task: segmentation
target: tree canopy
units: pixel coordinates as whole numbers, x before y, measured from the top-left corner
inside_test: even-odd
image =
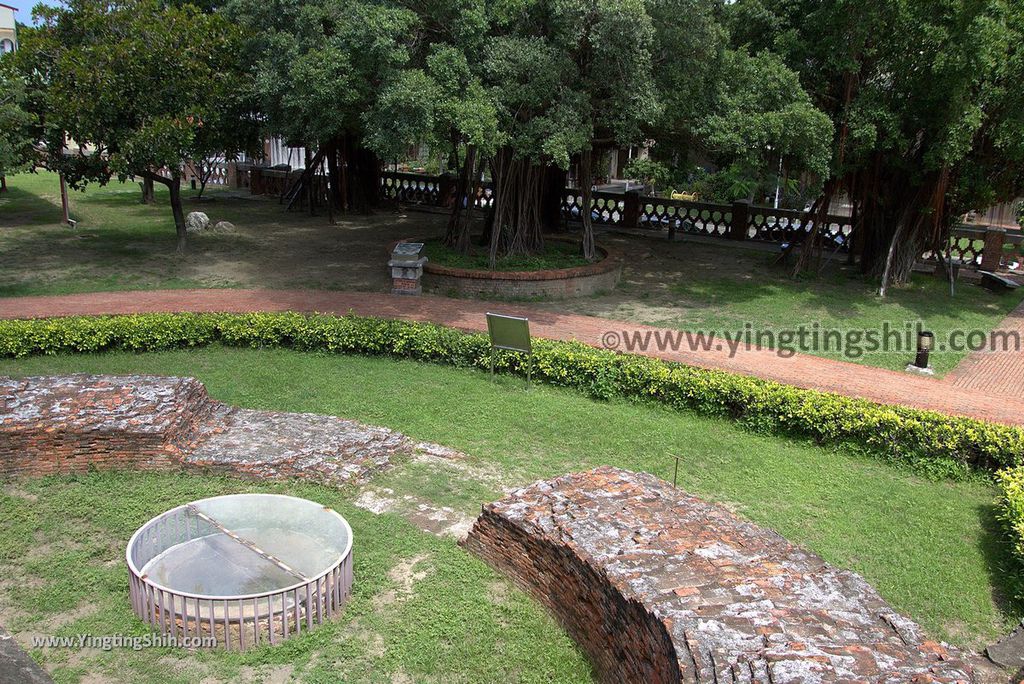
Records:
[[[770,188],[798,184],[823,214],[835,197],[849,200],[855,210],[854,251],[866,273],[903,281],[921,250],[942,247],[956,214],[1010,198],[1024,186],[1024,6],[1014,0],[625,0],[232,0],[195,5],[181,0],[72,0],[60,8],[38,8],[41,28],[25,30],[5,113],[17,130],[41,130],[50,151],[48,163],[77,187],[89,181],[140,174],[175,186],[182,162],[252,145],[256,129],[316,152],[313,166],[327,165],[332,205],[367,210],[377,195],[383,159],[396,159],[418,142],[444,152],[459,175],[446,242],[460,250],[469,249],[468,207],[486,170],[496,196],[486,232],[493,260],[499,254],[542,250],[545,231],[557,227],[565,173],[575,168],[585,204],[589,199],[596,152],[645,143],[653,159],[632,167],[663,185],[702,183],[716,199],[755,198]],[[1,169],[10,167],[26,139],[0,138]],[[817,251],[819,236],[810,232],[797,266],[802,269]],[[583,210],[583,252],[594,255],[590,213]],[[65,135],[95,153],[64,152]],[[14,110],[33,112],[34,122]]]
[[[756,50],[772,50],[800,75],[800,81],[814,103],[834,124],[828,191],[846,193],[857,211],[856,246],[864,270],[897,282],[905,280],[917,256],[926,248],[941,248],[953,219],[967,210],[1012,198],[1024,185],[1024,113],[1020,83],[1024,82],[1024,5],[1008,0],[845,0],[826,4],[809,0],[740,0],[727,7],[734,43]]]
[[[37,118],[25,109],[28,98],[26,83],[0,60],[0,178],[32,167],[35,158],[33,128]]]
[[[202,12],[191,5],[166,5],[156,0],[70,0],[64,7],[37,6],[36,11],[42,25],[24,35],[18,59],[38,87],[48,153],[47,167],[63,173],[72,187],[79,188],[92,181],[106,183],[114,174],[123,179],[137,175],[169,186],[180,250],[186,235],[178,184],[183,164],[216,151],[236,152],[254,146],[258,130],[251,103],[251,92],[239,62],[241,33],[223,15]]]

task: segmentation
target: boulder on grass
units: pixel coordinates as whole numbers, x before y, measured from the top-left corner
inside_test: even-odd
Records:
[[[234,232],[235,228],[234,224],[228,221],[221,220],[215,223],[212,227],[212,232]]]
[[[186,230],[190,233],[196,233],[204,230],[210,225],[210,219],[204,212],[190,212],[185,219]]]

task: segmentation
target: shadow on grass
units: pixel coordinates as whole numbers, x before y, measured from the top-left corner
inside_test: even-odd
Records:
[[[914,274],[908,286],[892,289],[885,300],[878,296],[875,282],[857,273],[835,269],[816,277],[791,279],[777,266],[764,264],[750,281],[738,281],[733,278],[714,277],[673,285],[676,294],[702,300],[707,307],[747,307],[763,304],[766,312],[787,307],[823,310],[835,318],[875,317],[884,308],[892,307],[894,314],[897,307],[907,310],[911,317],[926,321],[940,317],[951,321],[969,321],[993,304],[1002,309],[1010,310],[1021,300],[1021,294],[1013,292],[997,294],[981,290],[977,285],[961,281],[954,296],[950,297],[947,283],[923,274]]]
[[[1011,540],[1005,525],[998,517],[998,507],[994,503],[978,507],[979,524],[982,530],[979,547],[985,559],[992,589],[993,600],[1003,614],[1015,622],[1024,618],[1024,579],[1020,561],[1013,555]]]
[[[34,225],[60,223],[61,217],[60,206],[35,193],[16,187],[8,187],[7,191],[0,194],[0,228],[24,225]],[[55,190],[59,193],[59,187]]]

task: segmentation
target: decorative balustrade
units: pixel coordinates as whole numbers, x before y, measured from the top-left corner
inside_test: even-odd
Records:
[[[648,197],[641,196],[638,203],[640,207],[635,227],[653,230],[663,230],[715,237],[727,237],[732,217],[732,208],[728,205]]]
[[[595,191],[591,193],[590,217],[594,224],[653,231],[776,244],[780,246],[802,240],[816,225],[804,211],[753,205],[742,201],[726,204],[671,199],[640,195],[638,191],[619,193]],[[955,263],[995,271],[1005,262],[1008,244],[1020,247],[1024,240],[1020,233],[983,226],[960,225],[953,229],[950,246],[950,255]],[[450,206],[454,199],[456,178],[449,176],[437,176],[399,172],[384,172],[380,189],[384,198],[404,203],[434,206]],[[822,232],[826,248],[841,251],[849,250],[852,227],[852,217],[829,214]],[[567,188],[562,195],[562,218],[568,222],[580,222],[584,212],[582,192],[577,188]],[[490,182],[485,182],[474,197],[474,206],[485,210],[494,203],[494,190]]]
[[[382,197],[387,200],[410,204],[437,206],[445,206],[443,189],[450,184],[445,182],[448,177],[440,176],[433,176],[401,172],[387,172],[382,174],[381,185]]]
[[[594,191],[591,198],[591,219],[593,223],[602,224],[619,224],[623,219],[625,208],[623,194]],[[562,215],[568,220],[581,220],[583,209],[583,199],[580,189],[567,189],[563,195],[562,208]]]
[[[947,253],[943,258],[948,257],[954,264],[972,267],[988,271],[995,271],[1007,265],[1010,259],[1015,253],[1019,254],[1024,238],[1020,231],[1011,231],[998,227],[961,224],[952,229]],[[934,258],[933,253],[926,253],[926,258]]]
[[[594,192],[591,207],[591,219],[594,223],[615,225],[619,227],[664,231],[670,234],[680,233],[738,240],[749,240],[782,244],[800,240],[815,226],[802,211],[758,206],[743,202],[721,204],[643,196],[636,192],[621,194]],[[852,227],[849,217],[829,215],[824,233],[826,241],[836,248],[845,250]],[[582,214],[582,198],[578,189],[566,189],[563,201],[563,216],[568,220],[579,220]]]
[[[213,167],[210,171],[207,183],[208,185],[219,186],[226,186],[228,183],[229,173],[227,163],[219,163]]]

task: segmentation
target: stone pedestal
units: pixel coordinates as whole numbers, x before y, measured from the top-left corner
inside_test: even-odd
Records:
[[[392,283],[392,294],[409,295],[418,295],[422,293],[421,279],[423,272],[423,267],[428,261],[427,257],[422,257],[416,260],[410,261],[389,260],[388,265],[391,271]]]

